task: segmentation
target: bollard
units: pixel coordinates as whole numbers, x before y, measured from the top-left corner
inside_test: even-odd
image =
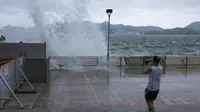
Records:
[[[107,70],[107,86],[109,86],[109,72]]]
[[[50,83],[50,58],[52,57],[48,57],[46,61],[46,66],[47,64],[46,68],[47,72],[46,71],[47,77],[47,81],[46,79],[48,86]]]
[[[143,64],[142,62],[143,66],[142,64],[143,67],[143,69],[142,73],[146,72],[145,71],[145,64],[144,57],[143,57],[139,59],[142,59]]]
[[[163,70],[165,76],[166,74],[166,63],[167,57],[165,55],[164,62],[164,72]]]
[[[109,86],[109,73],[110,72],[106,71],[107,79],[107,86]],[[107,70],[109,67],[109,63],[107,61]]]
[[[122,57],[120,57],[120,79],[122,75]]]
[[[188,68],[188,57],[186,57],[186,63],[185,67],[186,67],[185,73],[187,76]]]
[[[99,57],[96,57],[96,66],[100,65],[99,64]],[[97,71],[97,76],[99,76],[99,68]]]
[[[98,67],[99,63],[99,57],[95,57],[98,59],[96,60],[97,64],[96,64]]]

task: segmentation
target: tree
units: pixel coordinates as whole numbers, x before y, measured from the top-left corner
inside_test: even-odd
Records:
[[[6,39],[2,34],[0,38],[0,43],[5,43],[6,41]]]

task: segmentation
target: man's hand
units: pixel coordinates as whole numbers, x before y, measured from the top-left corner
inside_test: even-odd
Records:
[[[152,71],[152,67],[150,66],[143,72],[146,73],[151,73]]]

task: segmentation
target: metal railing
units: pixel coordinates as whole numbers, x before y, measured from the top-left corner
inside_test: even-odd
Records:
[[[48,58],[50,58],[50,60],[56,60],[57,62],[58,63],[62,65],[68,65],[72,64],[74,65],[89,66],[106,66],[107,64],[106,57],[104,56],[78,56],[74,57],[68,56],[53,56]],[[120,66],[120,57],[116,56],[112,56],[111,58],[110,56],[109,65],[110,66]]]
[[[50,60],[56,60],[57,63],[61,65],[67,65],[74,64],[72,65],[90,66],[107,66],[106,57],[104,56],[79,56],[75,57],[65,56],[53,56],[55,57],[50,57]],[[143,73],[145,69],[152,61],[152,56],[133,56],[129,57],[121,56],[110,56],[109,65],[110,66],[116,66],[120,68],[120,75],[122,71],[122,68],[131,67],[141,67],[143,68],[141,72],[142,73]],[[166,74],[166,68],[175,67],[186,69],[186,73],[188,67],[200,67],[200,56],[160,56],[161,58],[161,62],[160,62],[163,67],[163,73]]]
[[[27,78],[24,73],[24,68],[26,64],[26,58],[27,57],[24,56],[20,57],[15,60],[11,60],[7,63],[0,67],[0,108],[4,108],[6,104],[9,100],[15,99],[17,102],[19,106],[19,107],[23,108],[24,107],[23,105],[18,98],[16,94],[20,90],[20,86],[24,84],[26,82],[28,83],[32,90],[34,90],[33,86],[31,84]]]

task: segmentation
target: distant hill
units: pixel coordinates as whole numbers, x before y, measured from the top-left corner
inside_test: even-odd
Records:
[[[130,25],[116,24],[117,25],[111,24],[111,34],[139,34],[137,33],[142,34],[146,33],[144,32],[153,31],[162,31],[163,29],[159,27],[153,26],[132,26]],[[105,22],[97,24],[100,25],[101,30],[106,33],[107,33],[108,23],[109,22]]]
[[[198,22],[194,22],[190,24],[184,28],[177,28],[169,29],[165,29],[155,26],[135,26],[119,24],[111,24],[111,34],[114,35],[122,35],[121,37],[123,37],[123,35],[163,35],[200,35],[200,21]],[[30,41],[34,35],[34,38],[39,37],[39,34],[35,33],[38,30],[34,28],[36,27],[26,28],[11,26],[7,25],[9,26],[7,26],[0,28],[0,35],[5,35],[6,37],[10,37],[9,39],[17,41],[20,38],[25,38],[26,36],[27,41]],[[103,33],[107,34],[108,22],[96,23],[95,23],[88,21],[77,23],[83,25],[80,25],[87,29],[89,28],[96,27],[100,28],[100,29]],[[77,24],[75,23],[77,22],[69,24],[67,23],[63,25],[57,24],[48,25],[48,27],[50,27],[55,28],[51,31],[61,31],[62,30],[67,33],[68,29],[68,27],[66,26],[72,25],[72,26]],[[86,33],[92,33],[90,31]],[[62,27],[65,26],[67,27]],[[17,37],[19,38],[16,38]]]
[[[171,29],[165,29],[155,26],[134,26],[119,24],[115,25],[111,24],[111,34],[136,34],[153,35],[200,35],[200,21],[198,22],[194,22],[190,24],[184,28],[179,28],[179,27]],[[101,30],[105,32],[106,34],[107,32],[107,27],[108,23],[106,22],[104,22],[99,24],[101,28]]]
[[[196,22],[194,22],[185,27],[186,28],[190,28],[195,30],[200,31],[200,21]]]
[[[162,31],[150,31],[145,33],[145,35],[200,35],[200,31],[197,31],[191,28],[175,28],[171,29],[167,29]]]

